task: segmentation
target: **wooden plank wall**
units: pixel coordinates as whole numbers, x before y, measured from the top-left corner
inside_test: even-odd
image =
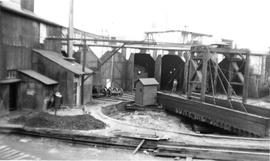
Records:
[[[134,60],[135,54],[133,53],[131,53],[130,57],[127,64],[127,68],[128,72],[126,73],[128,73],[127,86],[127,90],[132,91],[134,87],[133,88],[134,78]]]
[[[101,76],[102,84],[106,85],[106,79],[113,79],[112,82],[112,86],[115,87],[119,88],[126,89],[126,81],[125,74],[127,69],[126,68],[126,60],[123,54],[121,53],[117,53],[104,64],[101,68]],[[112,76],[111,69],[113,67],[113,74]],[[112,64],[112,58],[113,60],[113,66]]]

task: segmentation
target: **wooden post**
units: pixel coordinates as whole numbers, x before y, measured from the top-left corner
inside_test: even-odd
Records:
[[[190,53],[190,58],[186,60],[188,61],[187,63],[188,71],[185,78],[186,79],[187,93],[187,98],[189,99],[191,98],[192,90],[192,84],[191,79],[192,77],[191,72],[192,68],[191,61],[193,57],[193,53]]]
[[[265,80],[266,76],[266,56],[261,56],[261,80],[263,80],[259,83],[261,83],[265,82],[266,78]]]
[[[82,72],[85,72],[86,60],[87,48],[86,41],[84,38],[83,43],[83,56],[81,62],[82,60]],[[81,103],[83,106],[84,102],[84,74],[82,75],[81,84]]]
[[[158,56],[157,51],[158,50],[153,50],[153,56],[154,60],[156,60]]]
[[[205,101],[206,86],[207,78],[207,74],[208,58],[208,54],[211,54],[207,52],[208,53],[202,53],[202,58],[203,58],[202,62],[203,60],[202,75],[201,90],[201,101]]]
[[[113,83],[114,79],[113,81],[114,77],[114,54],[111,58],[111,87],[114,87]]]
[[[214,81],[213,79],[214,85],[214,89],[213,89],[216,94],[217,90],[217,84],[218,70],[218,66],[217,68],[218,64],[218,59],[216,58],[217,59],[212,60],[214,59],[211,60],[215,62],[213,63],[210,62],[211,66],[212,64],[214,68]],[[217,55],[217,53],[214,54]]]
[[[249,82],[249,69],[250,59],[250,55],[249,51],[246,55],[245,68],[244,83],[243,91],[243,95],[242,102],[245,104],[247,101],[248,94]]]
[[[145,139],[143,139],[136,148],[133,152],[133,154],[137,154],[136,153],[141,147],[145,141]]]
[[[81,104],[81,100],[80,102],[81,96],[81,81],[82,77],[80,76],[79,76],[76,81],[77,81],[76,94],[76,106],[80,106]]]

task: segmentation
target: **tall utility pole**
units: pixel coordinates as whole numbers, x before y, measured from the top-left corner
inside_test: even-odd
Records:
[[[71,40],[69,40],[70,39],[74,38],[74,34],[73,23],[73,9],[74,1],[72,0],[70,0],[70,4],[69,15],[69,21],[68,36],[68,49],[67,48],[68,55],[70,59],[73,59],[73,41]]]

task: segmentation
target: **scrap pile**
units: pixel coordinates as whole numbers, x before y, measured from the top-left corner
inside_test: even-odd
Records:
[[[85,115],[67,116],[57,116],[42,112],[42,113],[35,114],[29,117],[23,116],[13,119],[9,121],[10,123],[21,124],[28,127],[46,128],[59,129],[80,130],[84,130],[101,129],[105,128],[106,124],[101,121],[96,119],[93,117],[89,115]]]

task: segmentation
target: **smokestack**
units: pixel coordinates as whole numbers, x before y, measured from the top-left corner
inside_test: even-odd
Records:
[[[29,11],[34,12],[34,0],[21,0],[21,8]]]
[[[70,0],[70,4],[69,15],[69,22],[68,35],[68,39],[70,38],[74,38],[74,34],[73,23],[73,9],[74,1],[72,0]],[[69,59],[73,59],[73,41],[68,40],[68,53]]]

